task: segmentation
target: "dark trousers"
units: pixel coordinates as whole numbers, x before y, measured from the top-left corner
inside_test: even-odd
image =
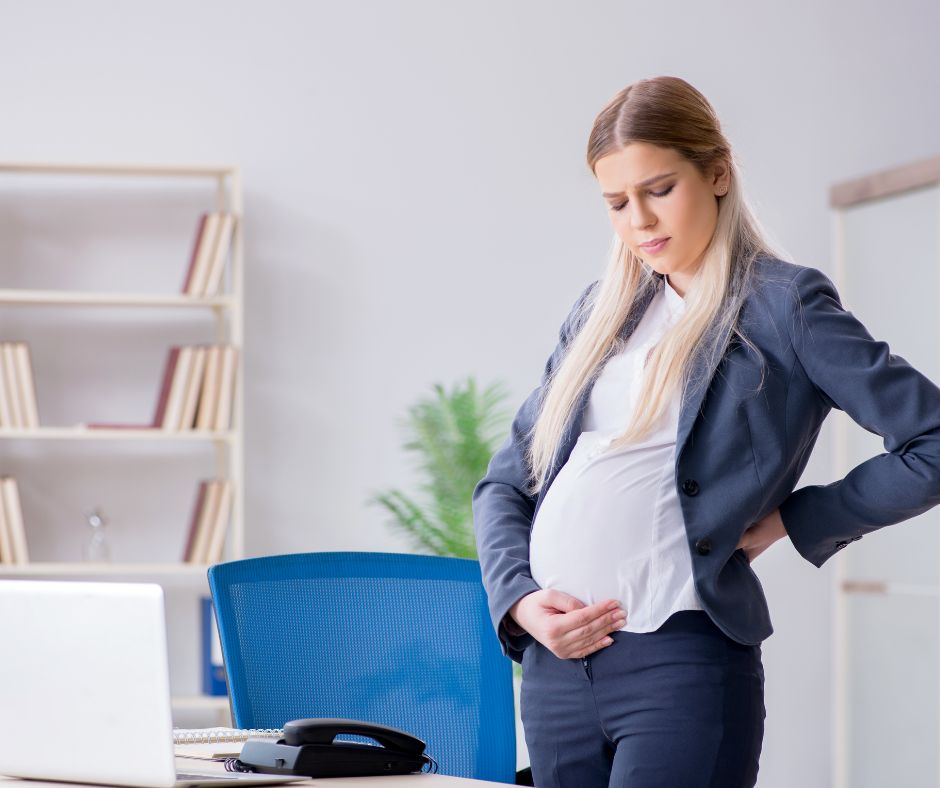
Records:
[[[655,633],[614,632],[614,644],[584,658],[559,659],[537,640],[525,649],[522,660],[521,713],[534,784],[541,788],[752,788],[756,782],[766,714],[764,703],[764,678],[760,645],[744,646],[725,635],[703,610],[675,612]]]

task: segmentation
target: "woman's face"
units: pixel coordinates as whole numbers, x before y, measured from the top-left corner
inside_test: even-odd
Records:
[[[724,165],[716,166],[714,178],[704,179],[697,169],[672,149],[636,142],[596,161],[595,173],[608,207],[608,213],[616,233],[628,248],[659,273],[668,274],[671,282],[686,288],[697,270],[717,224],[718,208],[716,195],[726,193],[730,174]],[[646,241],[669,238],[665,244],[652,248],[642,246]]]

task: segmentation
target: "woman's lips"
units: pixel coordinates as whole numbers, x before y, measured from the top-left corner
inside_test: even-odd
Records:
[[[646,245],[641,245],[641,249],[645,252],[649,254],[656,254],[662,250],[666,245],[671,238],[666,238],[652,246]]]

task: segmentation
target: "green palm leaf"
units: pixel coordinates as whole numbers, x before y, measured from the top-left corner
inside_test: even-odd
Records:
[[[508,394],[501,383],[492,384],[481,391],[471,376],[447,391],[441,384],[433,384],[431,395],[423,397],[408,409],[407,417],[400,422],[407,436],[403,447],[413,458],[421,480],[417,499],[395,489],[374,494],[368,502],[383,506],[391,516],[390,525],[409,534],[416,548],[436,554],[472,558],[477,558],[472,521],[471,501],[473,489],[486,471],[489,461],[508,431],[509,414],[501,407]]]

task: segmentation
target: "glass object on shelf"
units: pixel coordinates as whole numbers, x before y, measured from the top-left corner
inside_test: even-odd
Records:
[[[91,531],[83,549],[83,557],[86,562],[110,562],[111,558],[109,544],[107,540],[106,526],[108,522],[97,508],[84,514]]]

